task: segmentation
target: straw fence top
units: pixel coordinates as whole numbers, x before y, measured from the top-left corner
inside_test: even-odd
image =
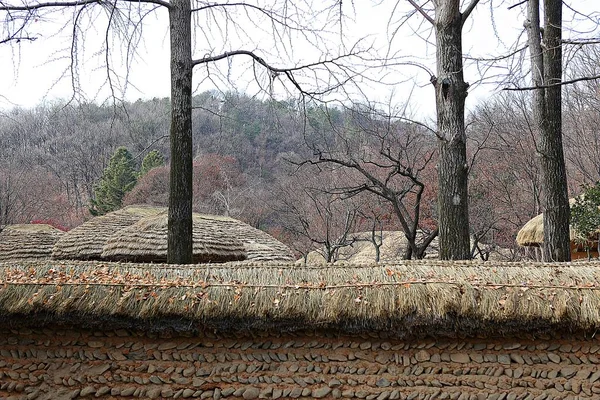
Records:
[[[59,238],[63,236],[64,232],[49,225],[45,224],[18,224],[5,226],[0,232],[0,260],[32,258],[49,258],[54,245]]]
[[[181,326],[235,331],[251,329],[276,329],[280,331],[311,329],[330,329],[347,332],[386,331],[400,336],[421,335],[498,335],[556,329],[591,330],[600,328],[600,263],[536,264],[458,262],[452,263],[428,260],[384,265],[352,265],[320,267],[297,267],[290,263],[236,263],[181,266],[87,262],[36,262],[0,263],[0,318],[5,322],[22,315],[30,323],[64,320],[91,325],[98,323],[108,326],[119,323],[135,327],[147,322],[154,329],[175,329]]]

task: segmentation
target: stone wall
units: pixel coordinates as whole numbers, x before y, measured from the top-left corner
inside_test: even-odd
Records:
[[[600,398],[600,340],[579,335],[493,339],[430,339],[401,341],[381,335],[338,336],[330,332],[308,332],[293,334],[264,333],[245,336],[218,336],[214,334],[152,334],[125,330],[91,331],[79,329],[46,328],[42,329],[0,330],[0,399],[139,398],[199,398],[203,399],[308,398],[405,399],[513,400],[518,399],[583,399]]]

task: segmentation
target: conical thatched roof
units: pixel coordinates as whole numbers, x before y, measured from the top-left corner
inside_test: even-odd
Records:
[[[144,262],[151,262],[158,263],[167,261],[167,232],[168,220],[167,213],[156,216],[143,218],[131,226],[121,229],[110,237],[104,247],[101,255],[103,259],[115,261]],[[243,243],[227,231],[219,217],[209,218],[205,216],[194,215],[193,224],[193,261],[197,263],[237,261],[246,259],[246,252]]]
[[[66,233],[47,224],[19,224],[5,226],[0,232],[0,260],[4,260],[34,258],[49,258],[51,254],[53,245]]]
[[[594,262],[548,264],[543,263],[455,262],[428,260],[378,265],[296,266],[291,263],[242,263],[187,265],[127,264],[53,260],[42,262],[23,261],[0,264],[0,322],[20,315],[27,323],[38,324],[62,321],[86,325],[101,324],[105,326],[120,324],[132,327],[149,326],[153,329],[218,329],[228,331],[255,329],[274,329],[278,331],[321,329],[355,332],[389,331],[397,335],[439,336],[492,335],[539,332],[545,334],[561,329],[594,331],[600,328],[600,263]]]
[[[101,259],[101,254],[104,246],[109,238],[117,231],[133,224],[145,217],[158,215],[160,213],[165,211],[165,208],[136,205],[132,205],[105,215],[94,218],[75,228],[62,237],[55,245],[52,252],[52,257],[56,259],[96,260]]]

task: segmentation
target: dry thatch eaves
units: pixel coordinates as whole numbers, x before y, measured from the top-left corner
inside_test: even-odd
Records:
[[[64,232],[49,225],[45,224],[18,224],[5,226],[0,232],[0,260],[9,260],[33,258],[49,258],[53,247],[59,238],[64,235]]]
[[[52,257],[56,259],[91,260],[99,260],[104,246],[109,238],[117,231],[133,224],[145,217],[158,215],[166,210],[164,207],[155,207],[136,205],[132,205],[105,215],[96,217],[71,230],[58,241],[55,245],[52,252]]]
[[[132,225],[118,231],[110,237],[103,248],[101,256],[104,260],[139,262],[167,262],[167,248],[168,216],[164,213],[157,216],[144,218]],[[195,215],[193,221],[193,262],[197,263],[218,262],[238,261],[246,259],[246,252],[243,244],[226,230],[218,217],[211,218],[201,217]]]
[[[334,329],[339,332],[385,331],[400,336],[423,335],[497,335],[565,329],[590,331],[600,328],[600,263],[571,264],[447,262],[427,260],[383,265],[352,265],[321,267],[297,267],[290,263],[253,264],[249,263],[215,264],[176,266],[87,262],[36,262],[0,263],[0,319],[7,323],[19,316],[32,323],[67,321],[90,325],[101,323],[106,327],[117,322],[133,327],[148,326],[154,329],[205,328],[233,331],[252,329],[302,330],[309,329]]]

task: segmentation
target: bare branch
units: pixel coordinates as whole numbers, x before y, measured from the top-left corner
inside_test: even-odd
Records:
[[[413,0],[408,0],[411,5],[428,21],[433,25],[435,25],[435,22],[433,18],[426,13],[426,11]]]
[[[552,84],[535,86],[523,87],[508,88],[504,88],[501,90],[510,91],[526,91],[539,89],[543,89],[560,86],[572,84],[579,82],[596,80],[600,79],[600,75],[595,75],[593,76],[589,76],[577,78]]]
[[[5,39],[0,40],[0,44],[3,44],[12,41],[16,41],[17,43],[21,41],[34,41],[38,38],[35,37],[25,36],[12,36]]]
[[[101,4],[103,0],[80,0],[76,1],[49,2],[18,6],[6,5],[4,4],[0,5],[0,11],[30,11],[45,8],[74,7],[83,6],[96,3]],[[119,0],[122,1],[136,3],[148,3],[160,5],[169,8],[171,7],[170,3],[162,0]]]
[[[471,3],[470,3],[462,14],[462,19],[463,25],[479,2],[481,0],[472,0]]]
[[[587,39],[574,40],[570,39],[563,39],[562,42],[563,44],[578,45],[585,45],[600,44],[600,39],[598,38],[589,38]]]
[[[309,92],[303,89],[292,73],[318,66],[323,66],[328,64],[332,64],[339,67],[338,62],[345,58],[360,55],[362,51],[357,51],[328,59],[292,67],[282,68],[273,66],[265,61],[262,57],[258,56],[255,52],[247,50],[233,50],[214,56],[207,56],[200,59],[192,60],[192,65],[195,66],[202,64],[206,64],[222,60],[239,55],[245,55],[250,57],[256,62],[266,68],[274,78],[281,74],[285,75],[292,84],[302,95],[315,96],[324,94],[334,89],[342,86],[353,79],[359,73],[348,74],[345,79],[338,82],[333,86],[317,92]]]
[[[508,7],[507,9],[510,10],[514,8],[519,6],[528,2],[528,0],[525,0],[521,1],[515,4]]]

